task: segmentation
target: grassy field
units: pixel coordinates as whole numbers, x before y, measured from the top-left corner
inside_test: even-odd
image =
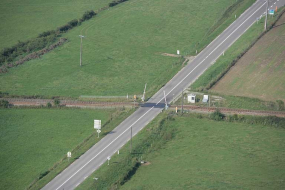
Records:
[[[259,98],[265,100],[272,100],[274,101],[279,99],[285,101],[285,53],[285,48],[284,44],[285,38],[285,24],[284,26],[285,18],[285,14],[284,14],[276,24],[276,26],[272,29],[257,42],[231,69],[211,90],[211,91],[223,94],[251,97]]]
[[[161,118],[166,118],[167,114],[161,114],[153,121],[133,139],[133,147],[149,147],[142,151],[135,151],[132,155],[132,161],[144,159],[147,163],[138,167],[138,169],[129,171],[127,176],[122,180],[120,175],[125,175],[122,166],[129,158],[129,144],[125,145],[120,151],[120,155],[113,155],[110,162],[110,166],[104,164],[88,178],[77,188],[78,190],[93,189],[109,189],[118,187],[121,189],[283,189],[284,185],[283,177],[285,173],[285,159],[284,145],[285,133],[284,128],[262,125],[235,122],[217,121],[209,120],[207,116],[197,115],[194,114],[181,116],[174,116],[174,119],[165,119],[161,126]],[[156,130],[160,127],[164,132],[165,136]],[[173,131],[172,135],[168,135],[166,131]],[[127,163],[125,167],[130,166]],[[97,181],[92,178],[98,178]],[[118,169],[120,173],[116,173]]]
[[[10,69],[8,73],[0,75],[0,91],[20,95],[31,95],[66,96],[77,97],[81,95],[107,95],[111,96],[131,94],[142,94],[145,83],[148,83],[147,94],[151,95],[170,79],[181,67],[182,59],[162,56],[161,53],[175,53],[178,48],[183,53],[194,49],[193,45],[203,40],[204,46],[211,41],[203,39],[209,32],[222,17],[229,6],[236,2],[225,0],[211,1],[203,0],[198,3],[184,0],[171,1],[159,0],[155,1],[145,0],[131,0],[102,12],[94,18],[62,36],[68,38],[70,41],[52,52],[45,55],[40,59],[30,61],[16,68]],[[86,36],[83,40],[83,66],[79,68],[79,52],[80,42],[79,33]],[[241,2],[235,11],[242,13],[254,0]],[[212,34],[227,26],[233,18],[234,12],[227,17],[224,27],[213,30]]]
[[[200,119],[193,117],[179,117],[172,121],[168,122],[169,127],[176,129],[176,134],[174,138],[166,144],[163,148],[156,151],[147,156],[148,165],[144,165],[140,167],[127,183],[124,184],[121,189],[283,189],[284,185],[285,165],[285,158],[284,145],[285,133],[284,129],[278,129],[271,127],[238,123],[218,122],[205,119]]]
[[[258,24],[254,24],[226,51],[224,56],[222,56],[202,75],[191,85],[191,89],[194,90],[209,90],[217,81],[231,65],[231,63],[252,44],[262,33],[264,29],[264,18],[262,18],[259,22]],[[280,15],[284,8],[283,9],[279,9],[275,17],[269,17],[268,21],[268,25],[270,25],[275,22],[278,15]]]
[[[77,109],[0,109],[0,129],[1,133],[0,144],[0,148],[1,152],[0,157],[0,189],[9,189],[13,190],[18,189],[24,189],[35,179],[41,174],[45,172],[66,155],[67,151],[71,151],[80,143],[94,132],[93,123],[93,119],[101,119],[103,123],[106,123],[114,112],[114,110],[99,110]],[[73,157],[77,155],[73,152]]]
[[[39,34],[48,30],[53,30],[60,26],[64,25],[71,20],[80,18],[84,12],[91,9],[96,10],[103,7],[109,5],[107,4],[113,0],[51,0],[47,1],[43,0],[2,0],[0,4],[0,18],[2,22],[0,24],[0,34],[1,32],[0,41],[0,49],[14,45],[19,41],[17,40],[24,41],[33,38],[37,37]]]

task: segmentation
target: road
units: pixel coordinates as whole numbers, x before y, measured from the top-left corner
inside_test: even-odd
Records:
[[[142,129],[162,111],[165,105],[164,102],[164,92],[165,90],[167,103],[171,102],[174,97],[179,95],[183,89],[187,88],[194,81],[209,67],[214,63],[216,59],[234,43],[256,20],[259,17],[266,11],[266,2],[263,0],[259,0],[246,11],[220,35],[200,53],[198,54],[196,58],[176,75],[146,103],[136,111],[100,141],[66,169],[43,188],[45,190],[69,190],[74,189],[103,164],[107,161],[107,157],[111,156],[119,150],[130,139],[131,127],[132,129],[133,135],[135,135]],[[271,6],[284,6],[285,0],[271,0],[269,7]]]

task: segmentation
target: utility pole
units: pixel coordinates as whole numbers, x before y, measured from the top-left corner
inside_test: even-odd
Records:
[[[84,36],[83,35],[79,35],[80,39],[81,37],[80,51],[80,68],[82,65],[82,38],[84,38]]]
[[[264,31],[268,30],[267,29],[267,20],[268,10],[269,2],[270,1],[266,0],[267,2],[266,11],[266,15],[264,27]]]
[[[131,138],[130,149],[130,153],[132,153],[132,126],[131,128]]]

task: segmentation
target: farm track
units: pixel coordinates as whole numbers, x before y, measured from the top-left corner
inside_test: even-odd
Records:
[[[209,113],[213,112],[217,109],[219,109],[222,113],[227,114],[234,114],[249,115],[266,116],[270,116],[285,117],[285,112],[277,111],[254,110],[241,109],[237,109],[218,107],[209,107],[211,108],[206,107],[187,105],[183,105],[183,109],[191,112],[204,113]],[[67,107],[90,108],[111,108],[128,107],[132,107],[134,106],[137,107],[141,105],[139,103],[125,102],[95,102],[87,101],[67,100],[60,100],[60,104],[63,106]],[[0,98],[0,100],[4,99],[14,106],[41,106],[41,105],[45,106],[48,102],[53,103],[53,99],[28,99],[4,98]],[[170,108],[171,110],[175,110],[176,105],[171,105]],[[179,105],[179,109],[181,109],[181,105]]]

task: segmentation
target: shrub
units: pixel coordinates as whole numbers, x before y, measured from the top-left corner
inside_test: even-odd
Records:
[[[52,35],[53,35],[57,32],[53,30],[49,30],[51,31],[42,32],[44,33],[39,34],[38,38],[46,37]]]
[[[97,14],[92,10],[89,11],[86,11],[83,15],[81,19],[80,18],[81,22],[82,22],[86,20],[88,20]]]
[[[55,106],[59,106],[60,104],[60,100],[58,99],[54,99],[54,104]]]
[[[221,111],[217,109],[216,111],[210,114],[210,118],[213,120],[220,121],[224,119],[225,117],[225,115],[220,112]]]
[[[8,108],[9,106],[9,102],[6,100],[1,100],[0,103],[0,107],[4,108]]]
[[[77,26],[78,24],[78,20],[76,19],[74,19],[69,22],[67,23],[73,27]]]
[[[281,100],[276,100],[277,105],[277,109],[280,111],[284,110],[284,102]]]
[[[72,28],[73,27],[69,24],[65,24],[67,25],[64,25],[58,28],[58,31],[63,32],[65,32]]]
[[[49,101],[46,106],[49,108],[53,107],[52,106],[52,105]]]

